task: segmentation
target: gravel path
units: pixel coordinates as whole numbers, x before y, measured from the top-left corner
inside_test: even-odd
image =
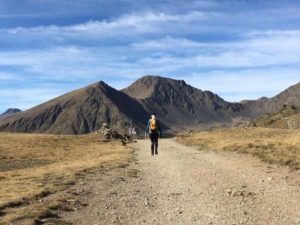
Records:
[[[131,146],[135,149],[136,159],[130,165],[102,171],[87,179],[85,183],[77,184],[74,188],[81,191],[82,195],[78,195],[77,200],[87,206],[77,211],[61,213],[62,218],[75,224],[96,225],[121,224],[134,225],[139,224],[160,225],[190,225],[197,224],[202,225],[217,224],[232,225],[236,224],[275,225],[285,225],[300,224],[300,171],[291,171],[287,168],[268,165],[248,155],[244,155],[228,152],[199,151],[193,148],[176,143],[174,139],[162,139],[160,143],[159,156],[150,156],[149,140],[141,140]]]

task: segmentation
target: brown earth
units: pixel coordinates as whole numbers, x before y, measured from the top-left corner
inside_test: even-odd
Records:
[[[77,136],[69,136],[30,134],[22,134],[0,133],[0,224],[20,224],[24,225],[31,224],[40,224],[38,220],[52,215],[51,210],[59,207],[65,203],[68,194],[64,192],[87,175],[86,174],[97,172],[99,169],[127,163],[132,157],[132,151],[124,147],[120,141],[106,142],[102,136],[98,134],[93,134]]]
[[[198,148],[179,144],[173,139],[162,139],[160,143],[159,156],[150,156],[149,140],[141,140],[132,146],[135,150],[135,160],[126,167],[118,167],[95,174],[86,178],[82,184],[78,184],[73,187],[75,193],[82,193],[72,198],[71,206],[75,202],[84,202],[85,206],[80,209],[69,212],[59,210],[55,211],[60,218],[51,220],[58,224],[77,224],[94,225],[125,224],[129,225],[142,224],[171,225],[180,224],[184,225],[189,224],[206,225],[210,224],[227,225],[239,224],[260,225],[291,225],[300,223],[300,194],[299,190],[300,184],[300,175],[299,171],[292,170],[284,166],[271,165],[249,155],[225,151],[209,151],[206,147]],[[50,219],[47,224],[52,224]]]
[[[182,137],[184,141],[197,147],[179,144],[175,139],[162,139],[159,143],[159,156],[150,156],[149,140],[139,140],[126,148],[119,142],[106,143],[97,135],[70,136],[14,134],[1,134],[0,209],[0,224],[26,225],[55,224],[59,225],[74,224],[94,225],[99,224],[163,224],[183,224],[208,224],[291,225],[300,224],[300,170],[296,171],[299,153],[299,131],[266,129],[236,129],[190,134]],[[279,166],[282,160],[272,161],[266,159],[283,159],[294,159],[288,166]],[[266,163],[248,154],[240,154],[240,152],[246,153],[261,152],[254,155],[274,164]],[[255,145],[251,144],[250,140],[254,140]],[[199,145],[204,142],[208,145]]]
[[[281,165],[285,165],[289,166],[293,169],[300,169],[300,131],[298,130],[277,129],[259,128],[247,128],[241,129],[223,129],[207,132],[188,132],[178,135],[177,140],[181,143],[191,146],[197,146],[200,150],[205,149],[216,151],[230,151],[250,154],[257,157],[266,162]]]

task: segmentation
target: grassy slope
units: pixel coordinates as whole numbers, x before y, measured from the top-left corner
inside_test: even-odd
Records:
[[[251,123],[250,125],[258,127],[262,127],[280,129],[299,129],[300,127],[300,114],[299,109],[297,109],[291,106],[284,106],[280,111],[272,114],[267,114]]]
[[[33,207],[29,204],[31,200],[64,190],[76,181],[76,176],[103,165],[108,165],[125,163],[132,157],[132,151],[124,151],[124,147],[118,142],[103,143],[101,136],[93,134],[78,136],[70,136],[27,134],[20,134],[0,133],[0,224],[5,224],[25,216],[31,217],[32,220],[39,216],[46,209],[39,206],[40,210]],[[18,207],[10,207],[18,204],[26,206]],[[55,204],[49,202],[46,204]],[[1,217],[1,210],[3,215]]]
[[[274,163],[282,165],[287,165],[294,169],[300,169],[300,131],[298,130],[270,129],[264,128],[251,128],[247,129],[228,129],[206,132],[195,132],[179,135],[176,139],[181,143],[194,146],[198,146],[200,150],[217,150],[234,151],[242,153],[247,153],[256,156],[262,160],[270,163]]]

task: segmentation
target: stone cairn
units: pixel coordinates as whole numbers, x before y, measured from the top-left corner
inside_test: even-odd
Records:
[[[108,124],[107,123],[103,123],[101,128],[98,131],[97,129],[97,133],[102,133],[100,134],[104,135],[105,139],[109,140],[110,139],[123,139],[124,137],[120,134],[119,134],[117,130],[110,128]]]

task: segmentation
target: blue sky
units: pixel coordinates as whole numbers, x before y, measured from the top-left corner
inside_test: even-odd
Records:
[[[245,99],[254,99],[264,96],[271,97],[291,85],[300,82],[300,2],[295,0],[286,1],[282,0],[196,0],[80,0],[0,0],[0,112],[10,107],[16,107],[24,110],[67,92],[101,80],[118,89],[125,87],[138,78],[144,75],[160,75],[183,80],[200,89],[213,91],[228,101],[239,101]]]

